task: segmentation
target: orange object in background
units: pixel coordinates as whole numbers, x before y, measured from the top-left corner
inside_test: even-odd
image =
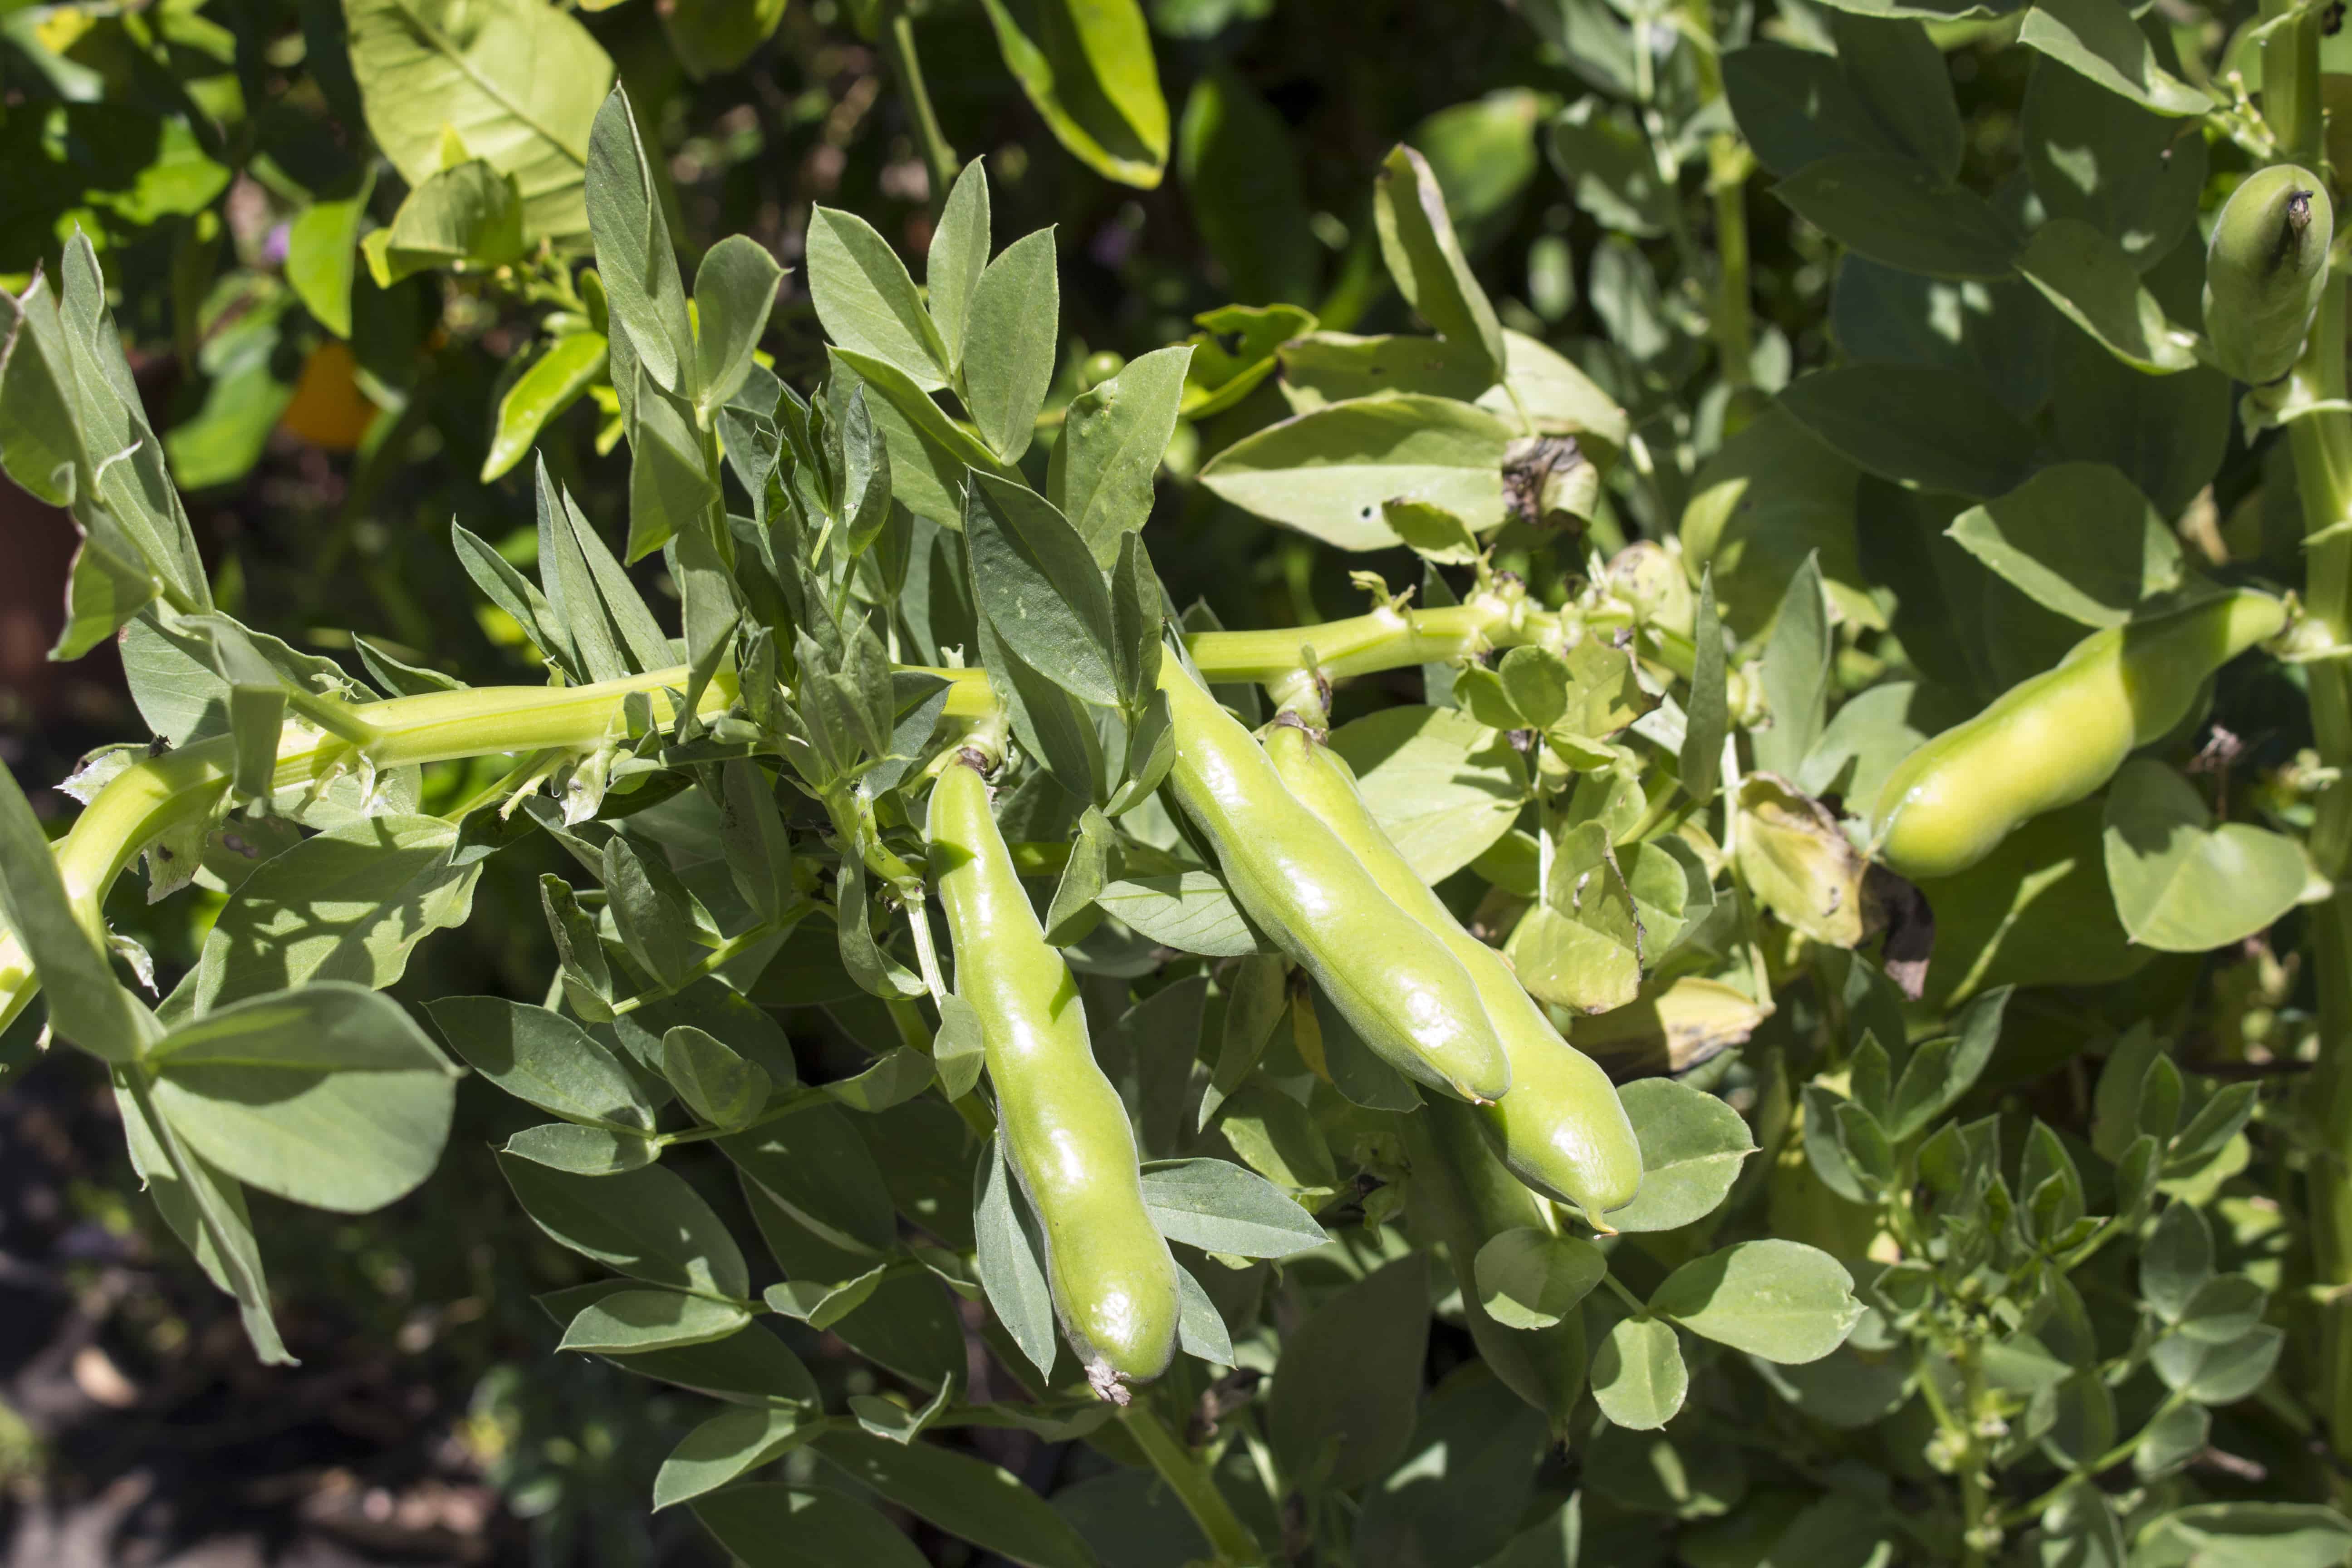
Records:
[[[347,343],[331,339],[314,348],[305,362],[290,401],[279,421],[280,428],[301,439],[329,450],[348,452],[356,449],[381,411],[362,395],[355,379],[356,362]]]

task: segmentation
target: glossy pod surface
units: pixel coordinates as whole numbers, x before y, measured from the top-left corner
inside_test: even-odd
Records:
[[[1165,1371],[1177,1343],[1179,1297],[1175,1263],[1143,1205],[1136,1146],[1124,1106],[1096,1062],[1076,984],[1064,960],[1047,942],[990,810],[987,787],[975,768],[960,762],[944,770],[930,796],[928,837],[954,950],[957,992],[978,1012],[1005,1147],[1045,1233],[1050,1286],[1058,1313],[1097,1388],[1111,1393],[1108,1373],[1125,1383],[1145,1382]]]
[[[2303,168],[2283,163],[2258,171],[2240,184],[2219,213],[2209,246],[2204,306],[2206,330],[2215,362],[2231,375],[2253,385],[2285,376],[2299,355],[2326,282],[2333,230],[2332,205],[2323,180]]]
[[[2284,623],[2284,605],[2261,593],[2238,590],[2163,616],[2095,632],[2077,645],[2057,667],[2015,686],[1974,718],[1930,740],[1905,759],[1885,784],[1873,814],[1872,837],[1877,858],[1906,878],[1929,879],[1954,875],[1980,861],[2022,822],[2086,797],[2105,784],[2134,749],[2159,738],[2186,718],[2203,681],[2237,653],[2276,634]]]
[[[1291,792],[1359,856],[1381,889],[1407,915],[1439,937],[1469,973],[1508,1058],[1512,1089],[1502,1100],[1478,1109],[1479,1121],[1512,1173],[1542,1192],[1577,1205],[1598,1226],[1603,1214],[1633,1199],[1643,1171],[1638,1143],[1612,1082],[1599,1066],[1567,1042],[1498,952],[1471,935],[1396,847],[1363,801],[1346,761],[1303,729],[1284,723],[1269,732],[1265,749]]]
[[[1470,977],[1442,941],[1398,910],[1360,860],[1318,814],[1294,797],[1252,736],[1172,658],[1163,661],[1160,684],[1170,697],[1177,753],[1169,779],[1182,807],[1211,841],[1229,888],[1247,915],[1316,981],[1366,1044],[1402,1072],[1463,1099],[1498,1100],[1511,1085],[1507,1057]]]

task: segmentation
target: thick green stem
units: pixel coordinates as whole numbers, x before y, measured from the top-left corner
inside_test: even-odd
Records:
[[[1252,1531],[1233,1510],[1203,1465],[1181,1445],[1143,1397],[1138,1397],[1122,1410],[1119,1418],[1160,1476],[1201,1528],[1219,1563],[1236,1568],[1251,1568],[1267,1562],[1266,1554]]]
[[[2325,1288],[2352,1285],[2352,789],[2338,788],[2321,795],[2308,846],[2317,872],[2335,885],[2334,894],[2313,912],[2312,931],[2320,1008],[2320,1056],[2314,1104],[2316,1120],[2308,1171],[2315,1283]],[[2305,416],[2288,427],[2309,548],[2305,598],[2307,614],[2339,647],[2352,642],[2352,533],[2332,531],[2352,519],[2352,416],[2332,411]],[[2308,13],[2273,34],[2263,45],[2264,111],[2284,157],[2316,169],[2322,157],[2316,13]],[[2343,1293],[2315,1309],[2320,1340],[2314,1402],[2339,1461],[2352,1457],[2352,1293]],[[2344,281],[2334,278],[2326,288],[2302,360],[2294,371],[2300,391],[2317,400],[2336,401],[2346,397]],[[2323,766],[2352,769],[2352,666],[2328,659],[2306,666],[2314,732]],[[2263,0],[2265,21],[2289,13],[2292,0]]]
[[[360,741],[324,731],[298,718],[282,729],[272,787],[280,790],[324,782],[353,767],[384,768],[509,752],[593,748],[617,731],[625,699],[643,690],[666,715],[668,689],[685,686],[688,673],[682,666],[591,686],[566,688],[489,688],[429,694],[349,707],[342,712],[370,737]],[[108,783],[54,849],[58,870],[77,916],[96,941],[104,937],[100,906],[108,889],[144,847],[167,833],[207,819],[229,787],[235,767],[233,738],[219,736],[134,764]],[[38,988],[28,956],[12,934],[0,933],[0,1029],[14,1020]],[[730,674],[711,681],[702,705],[712,712],[725,709],[736,697]]]
[[[900,0],[891,0],[886,5],[882,37],[885,51],[915,121],[929,174],[929,206],[935,220],[943,208],[949,191],[960,170],[958,160],[941,128],[924,79],[915,41],[912,21]]]
[[[337,734],[300,718],[289,721],[279,738],[275,788],[321,783],[355,765],[382,769],[505,753],[566,753],[589,751],[618,733],[625,698],[643,691],[653,700],[656,722],[669,721],[667,692],[686,687],[688,670],[677,667],[589,686],[468,689],[334,708]],[[1496,647],[1560,643],[1577,629],[1608,631],[1632,624],[1632,613],[1614,604],[1554,612],[1538,607],[1514,584],[1476,593],[1464,605],[1420,610],[1385,606],[1358,616],[1291,630],[1199,633],[1187,643],[1204,676],[1214,683],[1268,682],[1297,673],[1308,657],[1323,676],[1341,678],[1477,655]],[[194,743],[132,766],[109,783],[56,848],[58,869],[79,916],[95,939],[104,938],[100,907],[107,890],[142,848],[170,831],[205,820],[231,784],[234,742],[225,737]],[[870,868],[913,906],[924,896],[920,875],[881,847],[878,833],[860,832],[856,803],[845,802],[842,830]],[[0,932],[0,1028],[9,1025],[38,988],[27,956],[13,938]],[[983,671],[971,669],[932,670],[953,682],[945,716],[960,721],[988,720],[996,710]],[[1648,656],[1686,678],[1693,664],[1689,638],[1654,626],[1643,635]],[[736,699],[734,677],[722,672],[707,686],[698,706],[706,712],[720,711]]]

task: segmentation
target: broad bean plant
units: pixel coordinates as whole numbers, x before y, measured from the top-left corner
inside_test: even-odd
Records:
[[[293,395],[265,354],[268,414],[218,374],[194,437],[151,425],[110,299],[108,225],[66,226],[0,309],[0,467],[81,530],[58,658],[116,642],[147,734],[95,752],[58,785],[82,805],[54,842],[15,780],[0,787],[0,1027],[45,1006],[44,1042],[102,1063],[146,1194],[269,1362],[287,1360],[250,1192],[360,1215],[433,1180],[467,1076],[517,1101],[497,1157],[519,1218],[579,1259],[578,1281],[541,1297],[554,1345],[708,1400],[645,1497],[747,1564],[921,1562],[908,1527],[1037,1568],[1107,1563],[2333,1565],[2352,1555],[2352,425],[2332,106],[2352,96],[2329,5],[2267,0],[2257,16],[2064,0],[2023,10],[1788,0],[1766,10],[1525,0],[1559,94],[1506,96],[1595,238],[1581,305],[1555,234],[1506,293],[1471,168],[1400,143],[1363,168],[1360,234],[1318,281],[1218,125],[1272,111],[1212,73],[1174,132],[1135,5],[984,4],[1004,65],[1057,141],[1100,177],[1149,189],[1174,158],[1234,300],[1178,343],[1068,363],[1058,233],[998,234],[987,159],[958,164],[926,90],[908,9],[872,9],[930,181],[919,257],[850,210],[816,206],[797,260],[821,352],[770,353],[782,266],[743,234],[680,257],[663,152],[591,35],[537,0],[467,8],[353,0],[309,46],[341,62],[376,149],[346,184],[307,192],[266,321],[352,339],[352,306],[415,277],[529,321],[528,364],[499,396],[481,478],[529,472],[515,539],[447,533],[478,602],[432,612],[504,627],[544,679],[469,685],[412,643],[272,635],[208,574],[181,489],[242,471]],[[533,857],[550,966],[517,995],[422,994],[405,979],[420,943],[463,941],[487,866]],[[1203,552],[1348,559],[1357,614],[1237,627],[1167,589]],[[194,963],[163,972],[106,904],[137,866],[148,897],[215,900]],[[678,4],[660,18],[691,75],[740,65],[782,11]],[[625,484],[586,507],[534,449],[583,399]],[[1066,1454],[1049,1495],[980,1457],[972,1428],[1029,1432]]]

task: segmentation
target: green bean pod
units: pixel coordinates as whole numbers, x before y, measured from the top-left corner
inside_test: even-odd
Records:
[[[1498,1100],[1511,1085],[1509,1061],[1471,978],[1442,942],[1396,909],[1362,862],[1317,814],[1294,797],[1249,733],[1172,658],[1163,661],[1159,683],[1170,700],[1177,755],[1168,777],[1179,802],[1211,842],[1228,886],[1248,917],[1316,981],[1366,1044],[1402,1073],[1450,1094],[1475,1101]]]
[[[1613,1085],[1599,1066],[1567,1042],[1498,952],[1470,934],[1394,845],[1365,804],[1346,762],[1301,726],[1281,722],[1266,736],[1265,750],[1288,789],[1361,859],[1384,894],[1414,921],[1438,936],[1470,974],[1509,1060],[1511,1093],[1477,1111],[1480,1123],[1510,1172],[1540,1192],[1576,1205],[1599,1228],[1607,1228],[1601,1215],[1633,1200],[1643,1173],[1639,1146]]]
[[[1148,1381],[1165,1370],[1176,1349],[1180,1310],[1177,1269],[1169,1247],[1144,1207],[1136,1145],[1123,1103],[1096,1061],[1076,984],[1060,954],[1048,944],[991,812],[987,788],[976,768],[960,760],[943,771],[932,792],[927,826],[933,866],[953,945],[958,994],[977,1011],[1005,1149],[1044,1233],[1051,1292],[1061,1321],[1099,1393],[1123,1405],[1126,1384]]]
[[[2186,718],[2204,680],[2239,652],[2278,633],[2285,618],[2282,602],[2256,591],[2227,593],[2168,615],[2095,632],[2075,646],[2057,667],[2016,685],[1975,717],[1923,743],[1899,764],[1882,788],[1873,814],[1871,837],[1876,858],[1904,877],[1918,880],[1953,876],[1983,859],[2020,824],[2080,800],[2104,786],[2133,750],[2164,735]]]
[[[2216,364],[2238,379],[2257,386],[2285,375],[2299,356],[2326,282],[2333,232],[2332,205],[2323,180],[2304,168],[2284,163],[2261,170],[2241,184],[2220,210],[2209,246],[2203,304],[2206,331]]]
[[[1572,1311],[1550,1329],[1520,1330],[1493,1320],[1482,1304],[1474,1269],[1478,1250],[1496,1236],[1512,1228],[1554,1228],[1538,1200],[1495,1158],[1472,1108],[1449,1101],[1433,1101],[1402,1120],[1411,1177],[1409,1213],[1416,1237],[1444,1242],[1459,1288],[1465,1318],[1480,1357],[1507,1386],[1549,1418],[1555,1437],[1563,1437],[1587,1374],[1587,1350],[1581,1310]]]

